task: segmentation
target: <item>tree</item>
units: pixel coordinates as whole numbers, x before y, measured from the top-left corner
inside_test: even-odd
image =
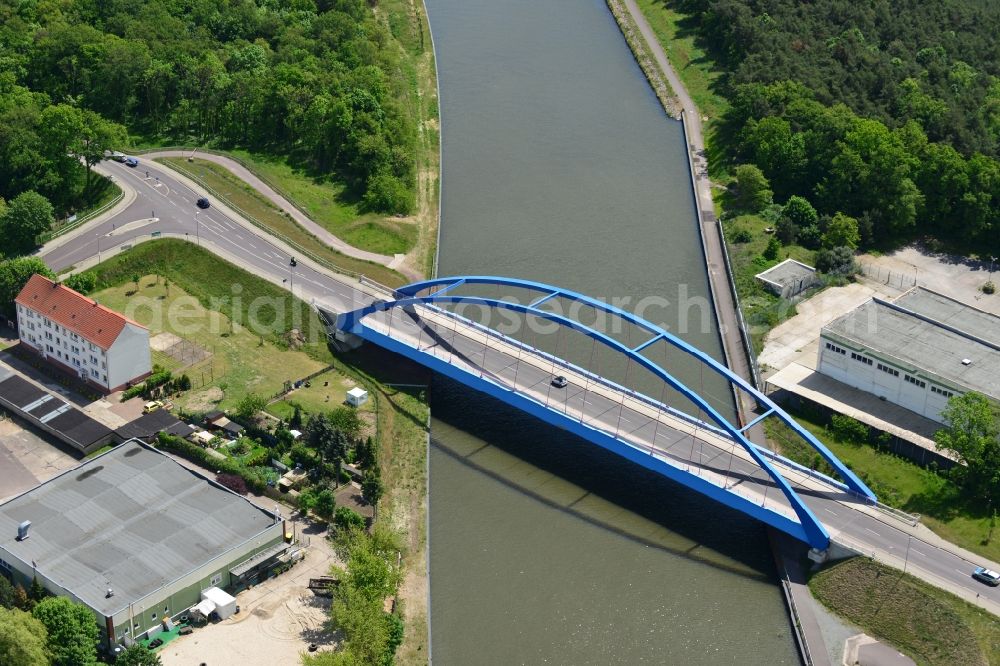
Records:
[[[799,196],[791,196],[782,208],[782,215],[787,218],[798,228],[802,228],[816,223],[818,219],[818,215],[815,209],[807,199]]]
[[[296,404],[294,406],[293,414],[289,422],[289,429],[297,430],[301,432],[303,428],[303,423],[302,410],[300,405]]]
[[[853,251],[847,247],[838,247],[831,249],[823,249],[818,252],[816,256],[816,267],[818,271],[834,275],[848,276],[856,273],[856,267]]]
[[[361,467],[368,468],[375,464],[377,452],[372,438],[369,435],[365,440],[358,442],[356,450],[356,456],[357,462]]]
[[[0,575],[0,608],[16,608],[15,592],[14,588],[5,576]]]
[[[375,466],[365,472],[362,479],[362,491],[363,497],[370,505],[374,507],[375,515],[377,521],[378,503],[384,492],[384,485],[381,479],[378,467]]]
[[[1000,419],[995,408],[985,396],[974,391],[949,398],[947,407],[942,411],[942,419],[947,426],[934,434],[937,448],[954,453],[963,465],[954,467],[954,473],[965,491],[976,498],[986,500],[990,506],[997,497],[1000,486]]]
[[[258,394],[254,393],[249,393],[239,402],[236,408],[235,414],[241,421],[250,422],[256,418],[257,413],[263,410],[267,407],[267,400]]]
[[[92,666],[97,664],[96,648],[99,632],[93,613],[87,607],[75,603],[64,597],[49,597],[37,603],[31,614],[44,625],[48,633],[47,645],[52,657],[52,666]]]
[[[781,243],[777,237],[771,235],[767,246],[763,252],[763,257],[770,261],[776,260],[780,253],[781,247]]]
[[[853,250],[857,249],[860,239],[859,229],[857,220],[842,213],[838,212],[830,221],[822,238],[822,244],[824,248],[831,249],[835,247],[847,247]]]
[[[29,599],[36,603],[44,599],[48,596],[48,592],[41,584],[37,577],[33,577],[28,591]]]
[[[68,287],[78,292],[86,295],[93,291],[96,287],[97,282],[97,278],[95,273],[88,271],[87,272],[77,273],[72,275],[65,279],[64,284]]]
[[[46,666],[50,663],[47,648],[47,632],[44,624],[29,613],[16,609],[0,609],[0,664],[7,666]]]
[[[54,221],[54,209],[48,199],[35,191],[29,190],[20,194],[10,202],[0,222],[0,234],[4,239],[6,248],[5,252],[10,255],[23,255],[29,253],[35,249],[39,235],[50,230]]]
[[[315,502],[313,509],[318,516],[328,520],[333,517],[336,506],[335,498],[333,492],[328,489],[324,489],[315,496]]]
[[[767,179],[761,169],[752,164],[743,164],[735,167],[736,187],[737,191],[736,202],[740,209],[755,213],[759,211],[772,202],[773,192]]]
[[[355,408],[344,405],[336,408],[328,414],[328,420],[333,427],[341,431],[351,438],[354,438],[358,436],[364,424]]]
[[[14,300],[35,273],[43,275],[51,280],[55,280],[56,276],[42,260],[37,257],[19,257],[0,261],[0,312],[10,317],[14,317]]]
[[[336,508],[333,522],[335,527],[340,530],[363,529],[365,524],[364,518],[354,510],[347,507],[341,506]]]
[[[140,644],[135,644],[120,653],[114,663],[115,666],[162,666],[162,662],[158,654],[152,651]]]

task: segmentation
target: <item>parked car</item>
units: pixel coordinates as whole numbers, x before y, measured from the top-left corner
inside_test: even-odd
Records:
[[[202,197],[197,200],[196,203],[197,206],[202,209],[208,209],[210,206],[210,201],[206,198]]]
[[[973,578],[985,584],[995,587],[1000,585],[1000,573],[983,567],[977,567],[972,574]]]
[[[565,388],[568,384],[568,380],[563,376],[555,376],[551,381],[551,386],[558,388]]]
[[[147,414],[157,410],[164,406],[161,401],[156,400],[154,401],[150,401],[145,403],[143,409],[143,413]]]
[[[125,164],[130,167],[137,167],[139,163],[138,159],[134,157],[127,157],[123,160]]]

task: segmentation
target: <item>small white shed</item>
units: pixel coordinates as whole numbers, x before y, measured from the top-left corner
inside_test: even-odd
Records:
[[[202,591],[201,595],[203,602],[207,601],[214,605],[214,610],[217,614],[220,620],[226,619],[235,613],[236,607],[236,599],[219,588],[213,587]],[[197,606],[201,610],[202,604]]]
[[[368,392],[360,387],[354,387],[347,392],[346,396],[348,404],[357,407],[368,401]]]

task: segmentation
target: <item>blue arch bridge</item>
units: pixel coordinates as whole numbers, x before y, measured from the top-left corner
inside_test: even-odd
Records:
[[[594,298],[546,284],[492,276],[468,276],[433,279],[404,286],[363,307],[336,316],[336,336],[342,341],[366,339],[604,448],[787,533],[820,551],[828,549],[832,537],[817,513],[841,527],[850,522],[851,506],[870,507],[876,503],[873,492],[820,442],[765,395],[705,353],[645,319]],[[829,476],[794,463],[761,445],[764,421],[775,421],[782,437],[813,450],[826,464]],[[740,392],[750,395],[758,407],[746,423],[727,416]],[[728,387],[722,398],[704,389],[705,374],[716,377],[709,387]],[[682,368],[686,377],[702,376],[701,387],[692,387],[676,378]]]

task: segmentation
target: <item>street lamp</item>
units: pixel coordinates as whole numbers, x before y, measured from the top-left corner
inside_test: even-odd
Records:
[[[198,246],[200,247],[200,211],[195,211],[196,229],[196,238]]]
[[[294,295],[294,269],[297,265],[297,261],[294,257],[290,257],[289,265],[290,269],[290,290]]]
[[[990,261],[991,259],[990,269],[990,279],[992,279],[992,275],[994,268],[994,263],[996,262],[997,258],[998,257],[990,255]]]

